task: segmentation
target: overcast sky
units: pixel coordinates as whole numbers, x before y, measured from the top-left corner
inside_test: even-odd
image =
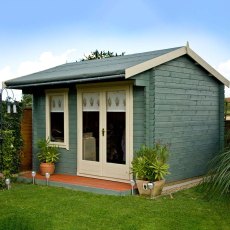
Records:
[[[180,46],[184,46],[188,40],[191,48],[210,64],[230,80],[230,1],[224,0],[195,0],[191,1],[173,0],[118,0],[114,1],[110,0],[85,1],[71,0],[9,0],[5,1],[1,0],[0,15],[0,81],[3,81],[65,63],[78,60],[95,49],[113,51],[119,53],[124,52],[128,54]],[[226,96],[230,96],[230,90],[226,90]]]

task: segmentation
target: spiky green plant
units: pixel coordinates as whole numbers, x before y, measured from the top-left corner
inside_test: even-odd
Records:
[[[143,145],[141,147],[137,152],[136,150],[136,155],[133,160],[131,169],[132,173],[136,176],[137,179],[151,181],[157,181],[163,179],[168,173],[169,175],[169,165],[166,163],[168,159],[169,155],[169,151],[167,145],[161,145],[159,142],[152,147],[150,147]]]
[[[215,198],[225,197],[229,198],[230,201],[230,149],[229,147],[212,159],[209,164],[209,170],[206,176],[204,177],[203,182],[201,188],[205,193],[206,197],[211,199],[212,198],[217,197]]]
[[[50,140],[49,138],[47,139],[40,139],[37,144],[38,148],[39,148],[39,152],[38,152],[37,156],[40,162],[45,163],[54,163],[58,161],[59,159],[59,155],[60,155],[58,151],[58,146],[57,146],[50,144]]]

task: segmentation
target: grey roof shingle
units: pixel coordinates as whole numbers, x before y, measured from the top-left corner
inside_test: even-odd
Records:
[[[6,86],[14,88],[26,87],[32,84],[36,84],[37,85],[52,82],[60,82],[73,80],[78,79],[82,79],[86,80],[104,76],[109,76],[116,75],[125,74],[125,69],[138,64],[157,57],[175,50],[181,48],[179,47],[167,49],[154,51],[135,54],[120,56],[102,59],[92,60],[79,62],[69,63],[61,65],[42,71],[31,74],[10,80],[5,82]]]

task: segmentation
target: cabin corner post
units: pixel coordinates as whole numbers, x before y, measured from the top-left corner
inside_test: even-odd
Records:
[[[220,150],[223,150],[224,146],[225,127],[224,114],[224,85],[222,84],[220,84],[219,89],[219,120],[220,124],[219,126],[220,128],[219,139],[220,147],[219,145]]]

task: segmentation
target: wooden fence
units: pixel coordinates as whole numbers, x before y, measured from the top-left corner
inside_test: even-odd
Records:
[[[21,126],[21,132],[23,140],[23,148],[22,152],[23,152],[21,160],[21,171],[27,171],[32,169],[32,109],[30,108],[25,108],[23,112]]]

